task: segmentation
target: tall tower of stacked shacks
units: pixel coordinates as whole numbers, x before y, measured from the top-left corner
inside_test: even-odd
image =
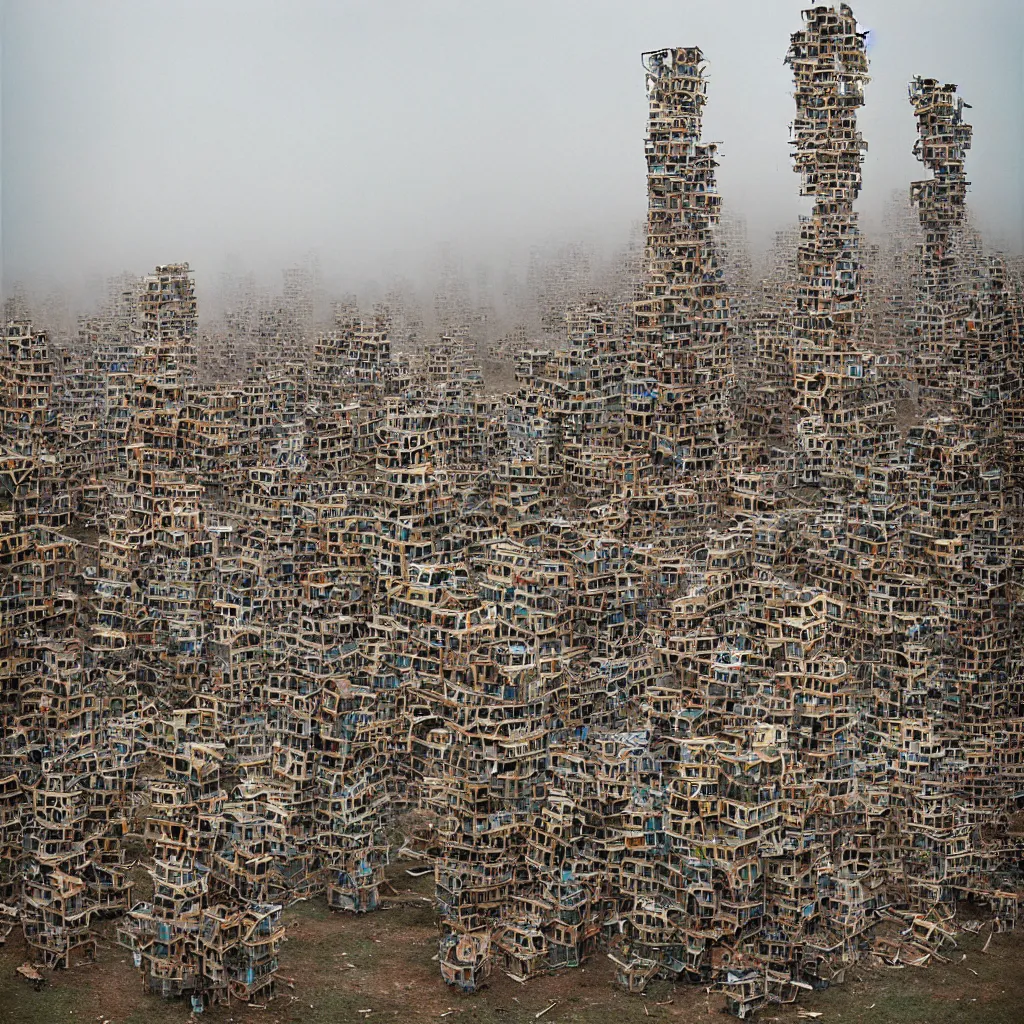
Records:
[[[7,323],[0,355],[0,490],[5,504],[0,516],[0,874],[0,892],[18,902],[23,933],[35,959],[48,966],[67,967],[95,950],[91,918],[102,909],[93,885],[105,869],[91,856],[107,822],[117,816],[108,793],[98,792],[117,782],[111,759],[94,751],[100,736],[75,625],[79,601],[73,585],[76,543],[62,532],[71,522],[70,496],[58,460],[62,449],[53,394],[54,365],[46,332],[36,330],[28,320]],[[125,910],[125,878],[106,873],[108,908]],[[31,744],[38,752],[33,767],[25,772],[24,752]],[[91,768],[91,793],[79,784]]]
[[[52,400],[54,367],[47,333],[33,329],[31,321],[16,321],[7,325],[0,354],[0,443],[5,474],[14,511],[42,525],[65,526],[69,521],[68,497],[59,482],[57,419]]]
[[[813,214],[801,222],[792,326],[792,365],[798,415],[799,467],[802,483],[838,487],[851,463],[887,441],[884,419],[891,414],[870,382],[874,375],[873,359],[864,347],[860,226],[853,205],[861,186],[861,167],[866,144],[857,128],[857,110],[863,105],[868,66],[864,38],[848,5],[838,8],[818,7],[804,12],[805,28],[793,34],[786,60],[793,67],[796,108],[793,135],[795,169],[801,176],[801,194],[814,198]],[[858,426],[869,418],[875,426],[869,432]]]
[[[914,362],[919,382],[926,390],[936,387],[953,351],[958,318],[963,325],[955,305],[963,283],[957,279],[956,235],[963,221],[968,183],[965,171],[965,158],[971,144],[972,126],[963,120],[964,100],[956,94],[956,86],[917,76],[909,85],[909,97],[917,119],[919,136],[914,146],[914,153],[933,174],[932,178],[912,183],[911,202],[916,205],[923,234],[914,317],[916,344]]]
[[[717,145],[701,141],[702,117],[707,87],[703,54],[697,47],[661,50],[645,55],[649,111],[648,136],[645,145],[648,177],[647,270],[646,294],[636,308],[635,376],[656,381],[657,403],[651,430],[652,448],[672,475],[695,481],[709,491],[718,487],[732,419],[728,399],[732,376],[729,342],[729,305],[714,236],[721,206],[715,179]]]
[[[1018,328],[1011,309],[1006,267],[1003,259],[983,253],[964,225],[967,187],[965,160],[972,141],[972,126],[964,121],[964,109],[969,107],[957,93],[957,86],[915,76],[909,85],[909,98],[917,119],[919,136],[913,149],[916,156],[933,173],[931,178],[911,183],[911,201],[917,208],[923,234],[914,322],[917,374],[925,400],[968,421],[988,424],[1019,391],[1016,349]]]
[[[152,274],[143,279],[138,297],[136,325],[143,352],[144,365],[188,384],[194,377],[197,337],[197,310],[193,277],[189,264],[159,265]]]

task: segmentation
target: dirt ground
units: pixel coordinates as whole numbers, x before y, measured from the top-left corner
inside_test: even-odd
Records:
[[[642,997],[624,994],[611,987],[611,963],[602,954],[578,969],[520,985],[496,970],[485,992],[467,997],[443,986],[434,957],[437,951],[430,876],[412,880],[398,864],[389,873],[400,896],[388,909],[360,917],[334,914],[319,900],[298,904],[285,914],[288,936],[281,952],[279,996],[265,1008],[238,1006],[207,1011],[200,1019],[215,1024],[383,1024],[388,1021],[458,1024],[527,1024],[554,1001],[542,1018],[545,1024],[692,1024],[725,1020],[719,999],[698,988],[658,983]],[[980,952],[989,931],[979,937],[965,936],[949,965],[920,969],[855,968],[844,986],[809,995],[797,1006],[766,1008],[756,1019],[773,1024],[837,1024],[1022,1024],[1024,1020],[1024,933],[994,935],[987,954]],[[98,963],[64,972],[45,972],[48,984],[38,993],[15,975],[15,968],[27,959],[26,948],[17,929],[0,949],[0,1024],[184,1024],[192,1018],[187,1004],[145,996],[128,954],[112,943],[112,926],[100,946]],[[822,1014],[815,1018],[800,1016],[808,1011]]]

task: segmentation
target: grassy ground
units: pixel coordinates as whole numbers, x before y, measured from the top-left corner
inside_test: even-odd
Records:
[[[287,911],[288,938],[282,949],[279,996],[264,1009],[236,1006],[209,1011],[200,1019],[216,1024],[329,1024],[442,1021],[446,1024],[528,1024],[553,1001],[557,1004],[542,1017],[545,1024],[695,1024],[722,1020],[721,1001],[698,988],[657,985],[643,997],[630,996],[611,988],[611,963],[600,955],[582,968],[521,985],[496,971],[485,993],[465,997],[442,985],[436,962],[436,929],[432,904],[415,896],[430,893],[431,877],[412,880],[399,868],[391,870],[395,888],[405,890],[401,904],[363,917],[332,915],[321,902],[305,902]],[[821,1012],[820,1024],[1019,1024],[1024,1017],[1024,934],[994,935],[987,953],[980,953],[988,930],[980,938],[965,936],[951,964],[922,969],[854,968],[843,986],[810,995],[797,1006],[767,1007],[757,1019],[782,1024],[807,1024],[800,1011]],[[102,941],[97,964],[47,975],[48,983],[40,993],[16,977],[15,970],[28,956],[17,930],[0,949],[0,1024],[56,1024],[60,1022],[99,1024],[183,1024],[191,1018],[188,1005],[145,996],[129,956],[108,939]]]

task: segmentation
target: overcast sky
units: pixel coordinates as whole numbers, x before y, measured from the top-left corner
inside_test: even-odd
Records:
[[[641,51],[671,46],[700,45],[710,65],[704,137],[722,142],[721,190],[728,205],[745,216],[755,245],[807,209],[790,163],[787,126],[793,115],[790,72],[782,61],[804,4],[777,0],[292,0],[2,0],[2,242],[6,282],[29,273],[143,272],[157,262],[189,259],[199,275],[216,275],[229,252],[262,272],[292,263],[313,248],[332,277],[387,276],[390,268],[415,271],[446,240],[468,253],[509,252],[546,239],[583,237],[619,243],[646,208],[643,147],[646,107]],[[872,77],[860,123],[869,147],[860,208],[870,215],[913,178],[927,176],[911,155],[916,130],[905,86],[914,73],[959,83],[976,133],[968,164],[973,209],[982,227],[1020,246],[1023,231],[1024,3],[1017,0],[867,0],[853,6],[862,27],[873,29]]]

